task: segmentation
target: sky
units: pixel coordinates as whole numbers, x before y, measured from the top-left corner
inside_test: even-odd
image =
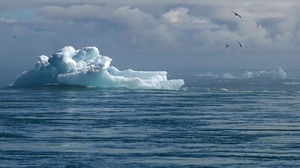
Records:
[[[77,49],[88,46],[94,46],[98,48],[101,54],[113,58],[112,65],[120,69],[150,70],[191,69],[276,69],[280,67],[287,69],[299,69],[300,61],[300,1],[296,0],[193,0],[186,1],[178,0],[151,1],[133,0],[28,0],[16,0],[10,1],[0,0],[0,69],[31,69],[37,61],[38,56],[43,55],[49,56],[65,46],[72,46]],[[240,14],[242,18],[235,16],[232,11]],[[238,41],[245,47],[239,47]]]

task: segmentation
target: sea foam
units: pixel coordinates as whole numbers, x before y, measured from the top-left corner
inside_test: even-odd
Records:
[[[98,48],[94,47],[85,47],[76,51],[72,46],[67,46],[59,50],[49,57],[45,55],[39,56],[38,61],[33,69],[22,72],[10,86],[24,86],[41,85],[58,84],[77,85],[106,88],[117,88],[119,87],[135,89],[163,89],[176,90],[185,84],[183,79],[175,79],[171,80],[167,79],[167,71],[135,71],[131,69],[125,70],[119,70],[115,67],[110,65],[112,59],[109,57],[100,55]]]

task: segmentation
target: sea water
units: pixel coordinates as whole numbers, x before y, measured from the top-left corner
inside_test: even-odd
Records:
[[[19,87],[6,87],[14,81],[14,77],[21,72],[2,70],[1,75],[0,88],[0,167],[146,167],[300,167],[300,71],[280,70],[248,71],[243,70],[239,71],[168,71],[168,79],[184,79],[184,85],[177,90],[87,87],[75,85],[67,85],[63,84]]]

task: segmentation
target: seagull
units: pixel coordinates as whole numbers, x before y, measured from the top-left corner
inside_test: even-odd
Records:
[[[228,46],[230,45],[226,44],[226,48],[230,47]]]
[[[244,47],[247,48],[247,46],[243,46],[238,40],[237,43],[238,43],[240,47]]]
[[[237,13],[233,11],[231,11],[234,15],[239,17],[242,18],[242,16]]]
[[[237,43],[238,43],[240,47],[244,47],[243,46],[238,40]]]

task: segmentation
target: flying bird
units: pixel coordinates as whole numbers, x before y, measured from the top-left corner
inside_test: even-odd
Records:
[[[230,47],[228,46],[230,45],[226,44],[226,48]]]
[[[233,11],[231,11],[234,15],[239,17],[242,18],[242,16],[237,13]]]
[[[243,46],[238,40],[237,43],[238,43],[240,47],[244,47],[247,48],[247,46]]]

